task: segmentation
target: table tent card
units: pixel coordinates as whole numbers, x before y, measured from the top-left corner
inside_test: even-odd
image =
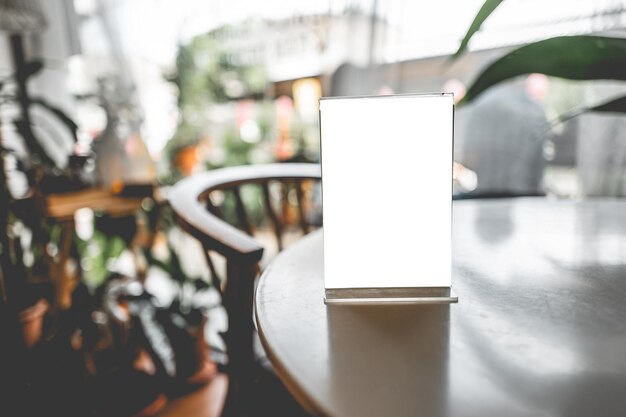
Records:
[[[454,102],[452,94],[426,94],[367,97],[333,97],[320,99],[321,147],[324,242],[325,303],[453,302],[457,300],[451,290],[451,238],[453,127]]]

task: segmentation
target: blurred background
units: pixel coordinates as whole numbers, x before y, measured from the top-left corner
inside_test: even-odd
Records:
[[[230,320],[220,300],[223,283],[215,275],[230,271],[223,253],[210,253],[180,228],[166,200],[171,187],[184,178],[230,166],[320,161],[318,99],[327,96],[452,92],[455,96],[454,199],[542,196],[552,199],[626,196],[626,53],[626,0],[440,0],[436,1],[382,0],[307,1],[303,0],[0,0],[0,345],[0,374],[13,389],[0,391],[0,403],[21,405],[22,415],[152,415],[170,402],[226,370],[228,347],[222,338]],[[247,233],[254,229],[266,248],[262,264],[291,240],[322,224],[320,214],[307,216],[296,207],[306,196],[310,212],[320,208],[319,184],[297,184],[213,191],[205,206]],[[305,415],[274,378],[250,403],[256,406],[239,415]],[[384,136],[377,144],[385,158],[403,150],[387,148]],[[193,340],[203,340],[200,354]],[[274,206],[282,222],[270,215]],[[258,376],[254,384],[270,381]]]
[[[317,161],[319,156],[317,100],[322,96],[452,91],[460,99],[468,85],[487,64],[520,45],[554,36],[589,34],[622,35],[624,30],[624,2],[618,0],[544,1],[504,1],[472,40],[468,52],[452,64],[446,58],[455,51],[483,1],[442,1],[427,3],[398,0],[257,2],[251,1],[69,0],[42,2],[30,1],[8,1],[36,9],[43,21],[24,38],[25,53],[42,61],[43,67],[28,88],[67,112],[78,126],[79,144],[96,149],[97,161],[115,156],[104,142],[118,140],[130,162],[119,172],[100,173],[103,180],[156,178],[166,184],[197,171],[230,165],[294,160]],[[617,95],[625,89],[620,83],[604,81],[566,81],[559,78],[536,75],[515,78],[495,88],[479,100],[457,109],[454,158],[467,169],[459,177],[455,192],[462,193],[496,187],[500,191],[542,193],[562,197],[593,195],[623,195],[626,190],[620,175],[610,176],[606,166],[622,166],[625,158],[620,117],[587,115],[562,123],[550,123],[560,114]],[[7,77],[14,71],[7,34],[0,39],[0,76]],[[2,133],[8,143],[12,140],[11,107],[2,106]],[[505,153],[523,154],[522,166],[501,179],[502,170],[510,166]],[[69,142],[60,140],[55,161],[61,170]],[[54,120],[44,120],[49,131],[54,127]],[[491,111],[492,106],[507,114],[501,116]],[[522,137],[535,137],[526,144]],[[498,104],[507,101],[507,111]]]

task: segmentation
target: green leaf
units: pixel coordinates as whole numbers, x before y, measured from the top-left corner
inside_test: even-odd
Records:
[[[64,111],[57,107],[49,103],[45,100],[41,98],[31,98],[31,102],[39,105],[45,108],[55,116],[57,117],[59,121],[65,125],[72,135],[73,142],[78,142],[78,126]]]
[[[622,96],[617,98],[609,100],[603,103],[589,107],[582,108],[573,110],[562,115],[558,118],[555,124],[563,123],[571,119],[581,115],[585,113],[594,112],[617,113],[626,113],[626,96]]]
[[[34,60],[25,64],[23,70],[26,75],[27,78],[32,76],[36,74],[42,70],[44,65],[43,66],[43,62],[38,60]]]
[[[182,284],[188,280],[184,272],[178,255],[174,248],[171,244],[168,244],[168,248],[170,253],[170,265],[171,275],[172,279],[176,281],[181,284]]]
[[[455,60],[465,52],[468,46],[470,40],[473,36],[480,28],[483,23],[502,2],[504,0],[486,0],[471,24],[460,45],[458,49],[452,56],[450,59],[450,63]]]
[[[210,288],[210,283],[209,283],[205,281],[201,278],[197,278],[193,280],[195,289],[197,291],[202,291],[206,290]]]
[[[603,112],[622,113],[626,113],[626,95],[621,97],[617,98],[596,106],[589,108],[589,111],[596,112]]]
[[[622,38],[583,35],[557,37],[529,44],[507,54],[490,65],[481,73],[460,102],[462,104],[472,101],[488,88],[501,82],[519,75],[537,73],[575,80],[595,80],[599,79],[626,80],[626,39]]]
[[[147,261],[149,265],[157,267],[171,276],[172,275],[172,271],[170,265],[158,259],[152,254],[151,249],[147,248],[143,250]]]

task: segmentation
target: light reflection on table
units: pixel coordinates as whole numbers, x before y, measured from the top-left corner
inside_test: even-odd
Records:
[[[518,416],[623,416],[626,409],[626,290],[626,202],[615,200],[581,202],[522,199],[455,202],[453,220],[453,286],[460,299],[458,305],[430,306],[326,307],[323,302],[322,241],[319,231],[281,254],[264,274],[257,290],[257,318],[262,338],[279,375],[298,399],[316,414],[338,416],[478,416],[495,415]],[[416,272],[420,255],[416,254]]]

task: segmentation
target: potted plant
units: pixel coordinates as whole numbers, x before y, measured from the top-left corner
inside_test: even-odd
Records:
[[[146,291],[142,282],[138,279],[120,276],[110,279],[104,291],[104,306],[114,324],[116,350],[126,352],[128,359],[134,368],[153,375],[159,380],[163,391],[169,395],[179,395],[211,381],[217,373],[217,367],[210,357],[210,349],[206,341],[205,328],[207,321],[206,311],[208,307],[202,300],[211,285],[201,278],[190,276],[183,270],[179,256],[172,244],[167,244],[167,256],[155,256],[151,249],[145,249],[144,254],[149,265],[165,272],[174,285],[175,293],[171,302],[166,307],[155,297]]]
[[[7,16],[6,22],[19,25],[9,27],[11,52],[16,73],[0,80],[0,104],[18,110],[10,120],[0,121],[13,125],[13,132],[24,145],[25,154],[21,154],[14,149],[0,136],[0,304],[8,304],[22,312],[17,315],[24,328],[24,343],[31,348],[40,337],[40,329],[44,313],[50,308],[41,296],[40,285],[32,285],[32,281],[44,282],[53,258],[49,253],[54,226],[45,219],[43,195],[50,192],[72,191],[85,186],[85,176],[79,177],[80,172],[86,169],[87,155],[65,154],[52,155],[51,150],[59,150],[68,146],[50,146],[50,141],[69,144],[77,141],[78,126],[60,109],[43,98],[29,95],[28,82],[42,70],[44,62],[27,58],[23,46],[23,33],[26,29],[20,26],[18,16],[33,18],[25,20],[31,22],[39,21],[38,29],[45,24],[42,15],[34,10],[20,10],[21,5],[8,3],[3,9]],[[41,123],[33,118],[31,112],[36,107],[45,112],[46,123]],[[64,165],[60,158],[66,158]]]
[[[6,352],[0,359],[2,385],[8,388],[6,409],[17,407],[27,415],[41,414],[46,409],[67,416],[85,415],[88,406],[83,400],[84,366],[81,347],[75,344],[73,336],[78,333],[86,335],[90,332],[82,319],[90,313],[83,314],[75,304],[68,312],[57,308],[54,286],[49,278],[48,271],[53,258],[52,253],[56,247],[53,237],[55,226],[48,223],[41,214],[40,199],[35,196],[16,200],[11,198],[6,183],[6,172],[2,163],[0,167],[0,186],[2,190],[0,201],[0,236],[2,248],[0,258],[2,285],[2,316],[0,332]]]
[[[4,151],[0,158],[0,191],[2,195],[0,199],[0,272],[0,290],[1,302],[7,313],[11,314],[21,325],[23,346],[29,349],[35,346],[41,338],[44,316],[50,304],[44,299],[41,285],[34,285],[29,282],[29,277],[42,272],[43,264],[42,259],[32,259],[33,255],[41,255],[43,247],[46,241],[45,234],[36,218],[36,199],[25,199],[17,202],[11,198],[7,184],[4,166]],[[30,238],[31,244],[29,248],[32,261],[30,268],[25,261],[24,242],[26,236]],[[2,142],[0,137],[0,151]]]
[[[184,389],[208,383],[217,374],[217,367],[210,358],[210,352],[205,335],[205,328],[207,321],[206,311],[208,307],[202,300],[204,294],[210,289],[210,284],[202,278],[190,276],[183,270],[179,256],[172,245],[168,244],[169,259],[159,259],[153,255],[151,251],[146,251],[146,256],[149,264],[166,272],[175,285],[176,293],[170,305],[165,308],[160,308],[153,303],[144,311],[152,309],[153,315],[139,314],[144,335],[149,342],[154,355],[162,362],[161,367],[165,369],[172,380],[171,389],[179,392]],[[169,345],[172,353],[168,359],[157,345],[157,340],[164,340],[156,335],[157,329],[162,330]]]
[[[0,335],[3,341],[3,354],[0,358],[0,376],[3,387],[8,387],[4,409],[19,409],[26,415],[49,413],[70,416],[86,415],[86,404],[83,400],[84,366],[80,343],[74,343],[74,334],[88,334],[83,314],[75,308],[68,312],[59,308],[59,290],[50,273],[59,250],[60,226],[46,217],[44,206],[44,193],[55,191],[68,191],[83,186],[78,179],[73,177],[73,168],[81,170],[82,162],[60,152],[55,159],[49,152],[63,148],[45,142],[61,140],[75,141],[77,127],[65,113],[43,99],[30,96],[27,87],[28,82],[43,66],[42,62],[26,59],[22,45],[22,34],[11,30],[10,42],[15,74],[0,81],[0,103],[17,111],[3,112],[7,117],[2,122],[13,127],[14,137],[24,143],[24,154],[11,148],[15,141],[9,142],[0,137]],[[43,109],[56,127],[46,135],[40,135],[44,130],[30,114],[33,105]],[[75,296],[73,288],[67,288],[70,299]],[[68,164],[61,163],[66,156]]]

